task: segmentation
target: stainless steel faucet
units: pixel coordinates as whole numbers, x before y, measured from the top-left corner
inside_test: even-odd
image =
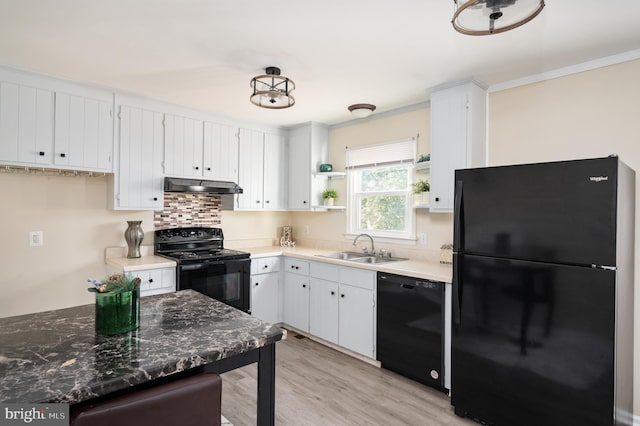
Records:
[[[356,236],[353,242],[354,247],[361,236],[368,237],[371,241],[371,253],[374,257],[376,253],[375,254],[374,242],[373,237],[368,234],[358,234],[360,235]],[[366,253],[366,248],[365,251]]]

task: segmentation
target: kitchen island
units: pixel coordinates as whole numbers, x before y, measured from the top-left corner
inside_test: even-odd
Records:
[[[275,343],[283,338],[283,332],[280,328],[254,318],[229,306],[191,290],[185,290],[180,292],[140,298],[140,327],[135,331],[115,336],[98,336],[94,330],[94,304],[0,319],[0,403],[71,403],[72,407],[105,396],[166,379],[204,371],[225,372],[254,362],[258,362],[258,424],[273,424],[275,377]]]

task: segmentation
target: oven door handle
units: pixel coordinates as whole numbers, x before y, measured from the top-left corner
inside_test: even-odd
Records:
[[[180,265],[180,271],[186,271],[204,269],[210,266],[214,266],[233,263],[242,263],[250,261],[250,259],[235,259],[231,260],[222,260],[218,261],[206,262],[194,264]]]
[[[214,262],[201,263],[195,264],[181,265],[180,268],[183,271],[196,270],[203,269],[209,266],[212,266],[224,264],[226,262],[220,261],[216,261]]]

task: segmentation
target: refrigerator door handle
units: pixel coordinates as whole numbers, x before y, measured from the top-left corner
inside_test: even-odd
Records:
[[[462,249],[461,245],[462,225],[462,213],[463,191],[463,181],[457,180],[455,183],[455,189],[454,210],[455,214],[454,219],[454,246],[453,248],[454,252],[460,252]]]
[[[460,301],[461,289],[459,288],[460,282],[460,275],[462,272],[462,262],[459,255],[454,254],[453,259],[453,268],[452,291],[452,303],[453,325],[458,326],[461,324],[461,299]]]

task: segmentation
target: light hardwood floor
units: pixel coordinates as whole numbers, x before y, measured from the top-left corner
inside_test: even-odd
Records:
[[[276,425],[310,426],[329,425],[333,426],[352,425],[478,426],[475,422],[455,416],[447,395],[391,372],[365,363],[306,338],[298,339],[294,332],[289,332],[288,338],[276,344]],[[256,366],[252,365],[223,374],[222,412],[235,426],[256,425]]]

